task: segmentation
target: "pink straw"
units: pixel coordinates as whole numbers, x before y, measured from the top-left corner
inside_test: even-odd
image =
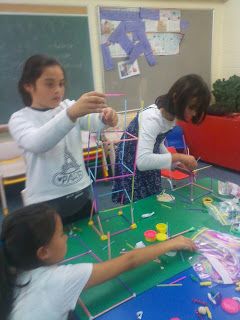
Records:
[[[177,283],[178,282],[186,278],[186,276],[184,276],[170,283],[171,284]]]

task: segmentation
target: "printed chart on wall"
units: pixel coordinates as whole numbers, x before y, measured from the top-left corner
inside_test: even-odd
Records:
[[[110,93],[124,93],[127,97],[127,106],[128,110],[139,108],[141,104],[145,106],[152,104],[159,95],[167,93],[172,84],[179,78],[184,75],[191,73],[199,74],[208,83],[210,83],[211,75],[212,21],[213,14],[211,10],[190,9],[186,10],[179,8],[163,9],[159,8],[155,9],[141,8],[125,8],[99,7],[99,35],[102,57],[102,69],[104,88],[105,92]],[[119,111],[124,111],[123,102],[115,98],[108,101]]]
[[[118,9],[100,8],[101,45],[103,60],[105,70],[113,70],[115,67],[113,60],[115,58],[124,58],[123,61],[118,62],[119,78],[123,79],[127,77],[139,75],[140,72],[137,61],[138,57],[144,55],[149,65],[152,66],[156,64],[155,55],[174,55],[179,53],[180,45],[183,35],[180,31],[181,11],[172,9],[167,10],[139,8],[131,9]]]

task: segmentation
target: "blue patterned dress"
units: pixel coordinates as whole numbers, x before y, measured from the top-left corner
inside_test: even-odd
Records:
[[[134,182],[134,192],[133,201],[139,200],[152,195],[157,194],[161,192],[161,173],[159,169],[156,170],[140,171],[136,168]],[[115,172],[115,176],[122,176],[130,172],[123,166],[117,165],[122,162],[123,150],[124,149],[123,163],[129,168],[133,171],[137,144],[137,141],[120,142],[116,150]],[[129,200],[126,195],[124,191],[116,192],[116,191],[125,189],[131,199],[132,185],[132,176],[123,178],[118,178],[113,181],[112,194],[112,201],[116,203],[121,203],[125,204],[129,202]],[[131,121],[126,131],[138,137],[139,127],[138,122],[138,118],[139,114],[137,114],[135,118]],[[154,145],[153,153],[159,154],[160,144],[164,139],[167,133],[157,135],[156,141]],[[125,139],[125,134],[123,134],[121,139]]]

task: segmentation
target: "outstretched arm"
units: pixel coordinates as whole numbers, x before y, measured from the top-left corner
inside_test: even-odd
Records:
[[[190,239],[180,236],[175,238],[162,243],[145,247],[146,248],[135,249],[123,255],[111,260],[97,264],[94,264],[92,273],[85,287],[86,288],[91,287],[106,281],[115,277],[122,273],[135,268],[150,261],[167,252],[173,250],[188,250],[192,251],[195,250],[194,242]]]

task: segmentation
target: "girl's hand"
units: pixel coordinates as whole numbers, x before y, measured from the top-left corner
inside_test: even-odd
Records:
[[[187,168],[187,169],[191,171],[197,168],[198,164],[196,160],[193,156],[189,155],[184,155],[184,156],[183,160],[180,160],[180,162],[182,162]]]
[[[190,239],[183,236],[179,236],[172,239],[168,240],[170,245],[171,245],[172,249],[170,250],[188,250],[192,251],[196,250],[196,247],[193,241]]]
[[[198,164],[196,160],[193,156],[179,153],[175,153],[173,154],[172,155],[172,161],[173,163],[178,162],[182,163],[183,165],[182,167],[190,171],[191,171],[197,168]],[[177,164],[180,166],[182,165]]]
[[[72,121],[76,121],[76,119],[82,116],[93,113],[101,113],[107,106],[105,96],[104,94],[97,92],[93,91],[84,94],[70,107],[67,109],[67,113],[69,117]]]
[[[189,168],[183,163],[181,162],[177,162],[176,167],[174,168],[179,169],[183,169],[181,170],[185,171],[189,172]]]
[[[109,126],[111,127],[115,127],[117,125],[118,121],[118,116],[116,112],[116,111],[109,107],[105,108],[102,112],[102,120],[104,124]]]

